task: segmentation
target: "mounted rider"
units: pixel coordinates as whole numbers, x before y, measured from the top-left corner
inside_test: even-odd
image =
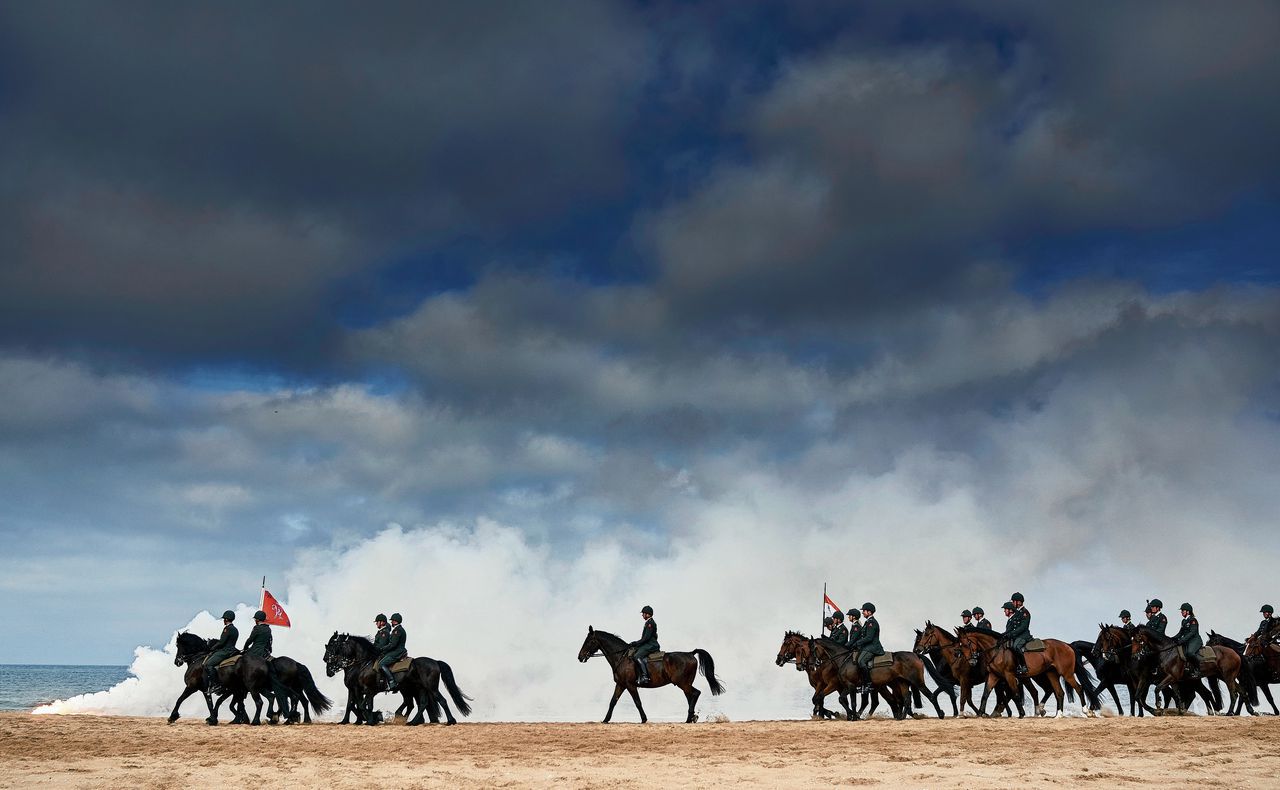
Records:
[[[1191,604],[1185,602],[1179,605],[1183,618],[1179,632],[1174,638],[1174,642],[1183,648],[1183,656],[1192,679],[1197,679],[1201,677],[1199,651],[1203,648],[1204,644],[1199,632],[1199,627]]]
[[[847,646],[849,641],[849,632],[847,628],[844,624],[844,616],[841,611],[835,610],[831,616],[833,624],[830,628],[830,633],[829,638],[833,640],[842,646]]]
[[[387,633],[386,643],[378,660],[378,665],[386,677],[388,684],[388,691],[397,691],[398,686],[390,667],[401,659],[407,656],[406,642],[407,634],[401,626],[402,620],[400,613],[393,613],[390,618],[391,626]]]
[[[653,607],[646,605],[641,608],[641,615],[644,622],[641,638],[628,646],[639,665],[640,676],[637,680],[638,685],[648,684],[650,680],[647,656],[652,653],[660,650],[656,622],[653,618]]]
[[[1263,618],[1254,635],[1259,642],[1265,642],[1272,627],[1276,625],[1276,621],[1273,619],[1274,609],[1271,604],[1264,604],[1260,610]]]
[[[1025,600],[1021,592],[1015,592],[1003,606],[1007,619],[1004,635],[1004,639],[1013,652],[1017,661],[1016,674],[1021,675],[1026,675],[1028,670],[1023,650],[1028,641],[1033,638],[1030,632],[1031,614],[1029,610],[1025,608]]]
[[[850,647],[859,638],[862,627],[860,620],[861,614],[859,610],[852,608],[846,612],[848,622],[847,625],[849,632],[849,636],[847,643]]]
[[[973,624],[975,627],[982,628],[989,630],[993,630],[991,623],[985,616],[985,610],[980,606],[974,606],[972,609],[974,620]]]
[[[236,643],[238,639],[238,630],[233,624],[235,613],[231,610],[225,610],[222,616],[224,626],[219,639],[214,645],[204,664],[204,679],[206,688],[211,694],[221,690],[217,677],[217,670],[218,664],[236,654]]]
[[[1148,620],[1146,626],[1159,632],[1162,636],[1166,634],[1168,622],[1168,618],[1160,611],[1163,607],[1162,600],[1155,598],[1148,601],[1146,612],[1148,616]]]
[[[259,610],[254,613],[253,618],[255,622],[242,648],[243,654],[262,658],[267,661],[270,668],[273,637],[270,626],[265,622],[267,618],[264,611]]]
[[[875,617],[876,607],[872,602],[867,602],[862,605],[864,620],[856,641],[850,644],[851,649],[858,651],[857,662],[863,680],[862,693],[868,693],[872,692],[871,673],[871,662],[877,657],[885,653],[880,641],[880,626]]]
[[[1131,622],[1132,617],[1130,611],[1126,609],[1122,609],[1118,615],[1124,631],[1131,636],[1137,629],[1137,625]]]
[[[964,609],[961,613],[962,622],[961,629],[972,627],[973,623],[972,624],[973,613],[968,609]]]

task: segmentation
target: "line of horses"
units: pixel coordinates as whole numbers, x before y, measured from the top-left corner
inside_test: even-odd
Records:
[[[200,691],[208,708],[207,724],[216,725],[223,702],[231,698],[232,723],[260,725],[264,698],[267,702],[267,720],[274,725],[283,717],[286,724],[311,723],[311,710],[321,715],[332,708],[332,701],[319,690],[307,666],[283,655],[269,659],[247,654],[238,654],[233,662],[225,662],[217,667],[217,680],[221,690],[216,701],[205,682],[204,663],[217,641],[185,632],[177,634],[175,666],[186,666],[183,689],[167,721],[176,722],[183,701]],[[421,725],[426,715],[432,724],[439,723],[441,708],[449,726],[457,723],[447,699],[451,699],[463,717],[471,714],[471,700],[457,684],[451,667],[446,662],[424,657],[406,659],[406,668],[397,673],[398,690],[404,700],[395,714],[406,718],[409,725]],[[349,697],[341,724],[349,724],[353,715],[357,724],[380,724],[383,715],[372,708],[376,694],[388,691],[376,663],[378,655],[371,640],[362,636],[334,633],[325,646],[324,660],[328,677],[342,672]],[[252,719],[248,716],[244,701],[251,696],[256,706]],[[439,691],[443,682],[448,698]]]
[[[1179,644],[1165,634],[1145,626],[1125,627],[1101,624],[1095,641],[1043,639],[1043,649],[1025,653],[1026,675],[1016,673],[1016,658],[999,633],[970,625],[949,630],[928,621],[917,631],[912,650],[888,654],[891,658],[864,677],[848,647],[824,636],[808,636],[791,630],[785,634],[775,662],[780,667],[790,663],[807,674],[811,687],[814,718],[837,718],[839,714],[826,708],[824,700],[836,692],[846,719],[855,720],[874,711],[880,697],[888,703],[895,718],[907,718],[928,697],[939,719],[944,717],[936,696],[944,693],[950,698],[953,717],[968,709],[980,716],[1010,714],[1010,704],[1024,717],[1023,692],[1029,693],[1036,713],[1043,716],[1049,695],[1054,697],[1059,717],[1065,713],[1064,698],[1079,699],[1087,716],[1101,710],[1100,695],[1108,691],[1120,716],[1124,713],[1116,687],[1127,689],[1131,715],[1160,714],[1173,707],[1181,715],[1198,695],[1211,715],[1224,711],[1218,682],[1225,685],[1230,697],[1224,713],[1237,716],[1245,708],[1255,715],[1260,689],[1276,715],[1280,715],[1268,685],[1280,682],[1280,622],[1262,637],[1254,635],[1242,643],[1212,632],[1200,661],[1201,678],[1191,675]],[[869,686],[874,690],[857,703],[856,692]],[[991,715],[985,707],[993,691],[996,699]],[[972,692],[979,685],[984,691],[976,704]],[[931,691],[924,682],[927,673],[937,687]],[[1156,708],[1146,701],[1154,688]],[[1098,676],[1096,685],[1089,672],[1090,666]]]

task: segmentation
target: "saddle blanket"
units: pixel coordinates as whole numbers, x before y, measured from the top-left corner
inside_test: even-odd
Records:
[[[1199,652],[1199,657],[1202,663],[1205,662],[1216,662],[1217,658],[1217,655],[1212,646],[1205,646]]]
[[[894,662],[894,657],[892,653],[887,652],[874,658],[871,663],[871,669],[879,668],[891,666]],[[852,661],[856,662],[860,651],[854,651],[849,655]]]
[[[393,674],[408,671],[412,664],[412,658],[405,656],[390,667]]]
[[[238,654],[236,655],[224,660],[218,664],[218,668],[232,667],[241,659],[242,655]]]
[[[1039,639],[1033,639],[1028,641],[1024,648],[1024,652],[1043,652],[1046,648],[1044,641]]]
[[[665,656],[665,651],[655,651],[647,656],[647,659],[651,662],[662,661]]]

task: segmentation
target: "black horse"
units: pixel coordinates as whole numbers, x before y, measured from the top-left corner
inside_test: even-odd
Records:
[[[281,714],[285,716],[286,723],[296,723],[298,719],[297,708],[301,705],[305,723],[311,723],[311,709],[320,714],[327,712],[332,706],[332,701],[319,690],[308,667],[287,656],[280,656],[272,659],[270,668],[277,682],[287,691],[286,699],[281,700]],[[271,718],[270,707],[267,718]]]
[[[1210,646],[1220,646],[1232,649],[1239,655],[1242,661],[1242,670],[1239,677],[1242,695],[1246,695],[1252,705],[1259,705],[1258,692],[1260,687],[1276,715],[1280,713],[1268,687],[1270,683],[1280,682],[1264,661],[1256,659],[1261,657],[1246,656],[1246,644],[1229,638],[1212,631],[1206,644]],[[1230,712],[1238,715],[1244,702],[1243,696],[1237,702],[1234,710]],[[1215,678],[1214,689],[1217,693],[1217,682]]]
[[[206,639],[184,632],[176,636],[175,666],[189,665],[183,676],[186,684],[169,717],[170,724],[179,718],[178,709],[183,701],[197,691],[203,692],[209,711],[208,724],[216,725],[221,704],[228,696],[232,696],[233,723],[245,723],[256,725],[261,724],[262,697],[283,699],[288,694],[278,683],[274,683],[266,661],[260,657],[244,655],[231,667],[220,666],[217,670],[218,681],[224,690],[215,704],[204,682],[204,659],[209,655],[216,640]],[[254,717],[249,720],[244,704],[245,695],[253,695],[256,707]]]
[[[376,664],[377,653],[371,640],[361,636],[335,633],[326,648],[326,669],[332,676],[338,668],[345,671],[344,682],[349,692],[348,708],[354,708],[358,721],[372,725],[380,720],[373,710],[374,697],[385,690],[382,673]],[[432,723],[439,723],[439,710],[443,706],[447,725],[453,725],[457,723],[444,696],[438,691],[441,680],[462,715],[467,716],[471,714],[470,699],[457,684],[451,667],[445,662],[423,657],[412,660],[399,685],[400,691],[418,705],[417,714],[406,723],[414,726],[423,724],[424,713],[429,716]]]
[[[343,718],[337,723],[348,724],[354,714],[357,725],[365,723],[363,710],[358,707],[356,703],[360,696],[355,681],[358,673],[342,669],[338,666],[336,648],[348,635],[339,635],[336,630],[328,641],[323,659],[326,667],[326,676],[333,677],[340,671],[344,671],[344,684],[349,692]],[[414,700],[407,692],[401,689],[403,701],[394,713],[395,717],[408,717],[415,707]],[[381,720],[381,714],[374,712],[375,723]]]
[[[678,686],[685,694],[688,704],[686,723],[696,722],[695,703],[702,693],[692,685],[700,667],[713,695],[721,695],[725,689],[715,677],[713,657],[705,650],[696,649],[688,652],[666,652],[662,659],[650,665],[650,677],[644,688],[655,688],[670,684]],[[636,659],[629,654],[627,641],[613,634],[590,627],[578,655],[579,661],[584,663],[596,654],[602,654],[612,669],[615,689],[603,722],[608,723],[623,691],[629,691],[643,723],[648,721],[638,694],[638,669]]]

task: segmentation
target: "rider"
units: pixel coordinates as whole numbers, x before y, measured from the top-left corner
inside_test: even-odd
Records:
[[[979,606],[975,606],[972,610],[974,620],[973,624],[975,627],[982,628],[989,630],[993,630],[990,621],[985,616],[985,612],[983,608]]]
[[[972,620],[973,614],[970,609],[965,609],[961,612],[962,624],[961,628],[967,628],[972,626]]]
[[[1191,604],[1184,602],[1179,606],[1183,617],[1180,630],[1174,638],[1174,642],[1183,647],[1184,657],[1192,679],[1200,678],[1200,665],[1198,653],[1204,645],[1199,633],[1198,621],[1195,617]]]
[[[375,625],[377,628],[373,641],[374,648],[379,656],[385,650],[389,637],[389,628],[385,614],[379,613],[375,617]]]
[[[1119,613],[1119,617],[1122,623],[1122,628],[1130,635],[1137,630],[1137,625],[1131,622],[1131,615],[1130,611],[1126,609],[1122,609]]]
[[[650,682],[647,656],[659,650],[658,636],[656,622],[653,618],[653,610],[651,606],[646,605],[641,608],[641,615],[644,621],[641,638],[635,642],[630,643],[629,647],[633,652],[633,656],[639,661],[640,676],[637,680],[637,685],[643,685]]]
[[[874,615],[876,610],[875,604],[867,602],[862,605],[862,611],[864,619],[858,638],[850,647],[858,652],[857,663],[863,679],[862,693],[870,693],[872,689],[870,665],[874,658],[885,653],[880,641],[880,626]]]
[[[1146,626],[1155,630],[1162,635],[1166,635],[1168,619],[1161,611],[1163,605],[1160,599],[1156,598],[1149,601],[1147,610],[1148,618]]]
[[[862,627],[860,620],[861,614],[859,610],[852,608],[846,612],[848,623],[849,636],[847,644],[851,647],[860,635]]]
[[[265,623],[266,615],[264,611],[258,610],[253,617],[255,623],[242,648],[242,654],[260,657],[270,662],[273,639],[270,626]]]
[[[1012,650],[1017,662],[1016,673],[1024,676],[1027,672],[1027,668],[1023,649],[1028,641],[1032,639],[1030,632],[1031,612],[1024,607],[1024,598],[1020,592],[1015,592],[1004,606],[1005,613],[1007,618],[1004,639]]]
[[[842,612],[837,609],[833,613],[831,617],[833,624],[830,629],[830,638],[842,646],[847,646],[849,639],[849,633],[847,627],[843,624],[844,616]]]
[[[388,632],[385,646],[381,655],[378,660],[378,665],[386,676],[388,681],[388,691],[397,691],[398,686],[390,667],[401,659],[407,656],[406,643],[406,633],[401,626],[402,619],[400,613],[393,613],[390,618],[391,626]]]
[[[1260,610],[1263,618],[1254,635],[1256,639],[1260,642],[1265,640],[1271,628],[1276,623],[1273,619],[1274,609],[1271,604],[1264,604]]]
[[[232,624],[236,614],[230,610],[225,610],[222,616],[224,627],[220,637],[213,647],[211,653],[206,659],[204,666],[206,689],[212,693],[220,689],[217,679],[217,667],[220,662],[236,654],[235,644],[238,639],[238,629]]]

